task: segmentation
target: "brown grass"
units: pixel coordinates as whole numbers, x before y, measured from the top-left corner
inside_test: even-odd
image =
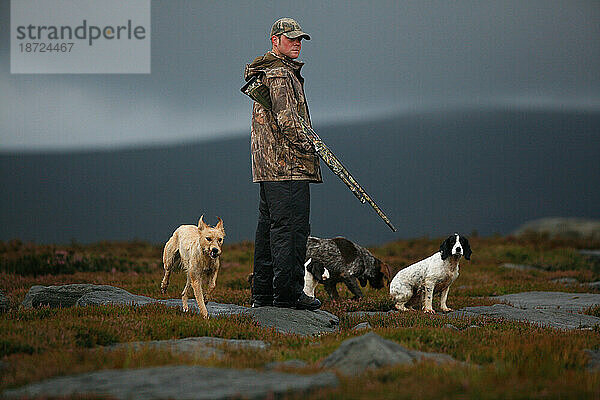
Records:
[[[316,295],[323,300],[325,309],[340,316],[340,332],[316,337],[285,335],[258,326],[245,316],[204,320],[195,315],[159,305],[140,307],[100,306],[78,308],[25,310],[17,308],[32,285],[55,285],[73,283],[92,283],[118,286],[137,294],[160,298],[178,298],[184,283],[184,273],[175,274],[166,296],[160,296],[159,286],[162,276],[161,247],[141,242],[59,246],[40,246],[14,241],[0,244],[0,261],[19,260],[26,255],[66,253],[75,259],[123,259],[121,267],[107,270],[78,270],[55,274],[19,273],[15,270],[0,272],[0,286],[11,302],[12,310],[0,316],[0,390],[55,376],[105,369],[181,364],[260,369],[268,362],[301,359],[309,364],[299,373],[311,373],[319,370],[319,361],[335,350],[343,340],[363,333],[351,330],[357,323],[368,320],[375,332],[408,348],[448,354],[469,365],[433,365],[428,363],[385,368],[354,378],[340,377],[340,387],[313,392],[311,398],[370,399],[377,398],[598,398],[600,394],[600,374],[586,371],[587,359],[583,349],[600,349],[600,331],[562,331],[511,321],[455,318],[412,312],[362,318],[346,315],[348,311],[388,311],[393,305],[386,293],[368,288],[364,299],[352,302],[349,291],[340,287],[341,301],[330,301],[320,286]],[[470,238],[474,253],[471,262],[462,261],[460,276],[451,289],[448,304],[454,308],[495,303],[489,296],[533,290],[584,291],[579,287],[566,287],[551,281],[556,278],[571,277],[581,282],[600,280],[598,265],[576,252],[581,248],[600,248],[600,243],[572,240],[550,240],[544,237],[531,236],[523,239],[508,237]],[[182,338],[192,336],[211,336],[227,338],[264,340],[272,345],[266,350],[258,351],[225,349],[226,357],[222,359],[173,354],[152,349],[130,350],[106,350],[102,346],[125,342]],[[250,242],[225,246],[217,288],[211,300],[248,306],[250,293],[245,277],[251,270],[253,246]],[[405,266],[436,251],[441,239],[420,238],[395,242],[371,249],[375,254],[396,267]],[[542,266],[542,271],[524,272],[498,268],[504,262]],[[598,307],[592,307],[586,312],[598,316]],[[439,307],[438,300],[434,300],[434,308]],[[81,268],[97,268],[90,264]],[[449,323],[459,330],[447,328]]]

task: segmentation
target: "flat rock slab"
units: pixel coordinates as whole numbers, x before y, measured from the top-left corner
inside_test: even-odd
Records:
[[[518,308],[505,304],[496,304],[491,306],[467,307],[447,314],[448,316],[461,317],[475,317],[482,316],[509,320],[530,322],[540,326],[551,327],[561,329],[588,329],[600,324],[600,318],[592,316],[567,311],[552,309],[524,309]]]
[[[566,286],[574,286],[579,285],[579,281],[577,279],[568,277],[565,277],[561,278],[553,279],[552,282],[562,284]]]
[[[142,369],[120,370],[106,370],[72,376],[54,378],[17,389],[4,391],[3,396],[10,398],[29,396],[58,397],[80,395],[110,396],[119,399],[135,400],[160,399],[200,399],[263,398],[274,395],[278,397],[290,392],[304,392],[319,388],[334,387],[338,384],[338,379],[333,373],[327,372],[311,375],[301,375],[268,371],[223,369],[194,366],[168,366]]]
[[[544,269],[540,267],[536,266],[520,264],[506,263],[503,264],[499,267],[506,269],[510,269],[524,271],[543,271]]]
[[[225,354],[222,348],[225,347],[230,348],[243,349],[262,350],[268,348],[269,344],[263,341],[257,340],[243,340],[227,339],[212,337],[188,337],[190,338],[179,339],[135,342],[123,343],[105,347],[105,349],[114,350],[112,349],[130,348],[137,350],[147,347],[179,353],[191,355],[200,358],[206,358],[213,357],[222,358]]]
[[[526,292],[493,297],[495,299],[500,300],[522,309],[537,309],[558,310],[574,312],[580,312],[594,305],[600,305],[600,294],[586,293],[545,292],[534,291],[532,292]]]
[[[22,303],[23,307],[35,307],[46,305],[53,307],[62,307],[100,305],[130,305],[141,306],[158,303],[171,307],[183,308],[181,299],[171,299],[161,300],[133,294],[121,288],[105,285],[81,284],[71,284],[59,286],[34,286],[30,289]],[[261,326],[275,328],[278,332],[305,335],[313,335],[337,331],[339,324],[339,319],[333,314],[320,310],[315,311],[288,309],[272,307],[250,308],[237,305],[211,302],[207,302],[206,307],[210,317],[237,315],[243,314],[248,315]],[[197,313],[198,309],[195,299],[190,299],[188,303],[190,311]]]
[[[298,369],[307,367],[309,365],[305,361],[297,359],[286,360],[288,361],[276,362],[272,362],[265,365],[264,368],[267,370],[276,370],[281,368],[288,369]]]
[[[583,250],[580,250],[579,253],[585,256],[595,259],[600,259],[600,250],[594,250],[587,249]]]
[[[410,364],[424,360],[432,360],[439,363],[450,362],[458,362],[449,355],[437,353],[428,353],[417,351],[407,349],[393,341],[385,339],[373,332],[367,334],[349,339],[343,342],[338,349],[321,362],[321,367],[336,369],[345,375],[358,375],[364,372],[368,369],[374,369],[389,365],[404,364]]]
[[[597,281],[593,282],[586,283],[582,284],[590,288],[591,289],[600,290],[600,281]]]
[[[303,335],[314,335],[322,333],[328,333],[337,331],[339,327],[339,318],[331,313],[321,310],[312,311],[273,307],[268,307],[251,308],[249,313],[258,324],[263,327],[271,327],[282,333],[293,333]]]

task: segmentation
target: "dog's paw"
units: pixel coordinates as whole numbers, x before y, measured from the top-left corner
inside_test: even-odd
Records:
[[[448,307],[443,307],[445,308],[441,308],[441,311],[445,312],[449,312],[453,311],[453,309]]]
[[[183,306],[183,312],[188,312],[189,311],[189,307],[187,306]]]
[[[395,308],[400,311],[409,311],[410,309],[405,307],[404,305],[400,304],[395,304]]]
[[[423,311],[426,313],[430,314],[434,314],[436,313],[434,309],[430,308],[425,308]]]

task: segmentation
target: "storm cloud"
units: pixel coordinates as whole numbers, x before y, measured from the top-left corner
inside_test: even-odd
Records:
[[[107,148],[183,142],[248,135],[250,103],[240,93],[243,65],[269,48],[267,35],[273,21],[282,16],[295,17],[314,40],[303,43],[301,59],[307,63],[303,71],[307,83],[306,90],[315,126],[390,115],[419,113],[424,111],[484,107],[598,111],[600,106],[600,4],[596,1],[378,1],[374,2],[318,1],[239,2],[163,1],[153,0],[152,5],[152,73],[148,75],[93,74],[10,75],[9,42],[10,2],[4,1],[0,6],[0,139],[2,152]]]

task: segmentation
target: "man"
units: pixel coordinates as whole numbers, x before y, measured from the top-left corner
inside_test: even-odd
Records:
[[[310,41],[310,36],[304,32],[296,21],[290,18],[281,18],[272,25],[270,37],[273,49],[246,66],[245,80],[257,74],[268,89],[272,106],[269,110],[256,102],[253,106],[251,136],[252,167],[253,181],[260,184],[259,218],[256,232],[252,294],[253,307],[272,306],[313,310],[320,308],[320,301],[303,293],[306,244],[310,229],[309,221],[310,199],[309,182],[318,183],[322,182],[318,156],[302,128],[300,119],[311,125],[303,87],[304,80],[300,74],[303,63],[296,61],[299,56],[303,38]]]

